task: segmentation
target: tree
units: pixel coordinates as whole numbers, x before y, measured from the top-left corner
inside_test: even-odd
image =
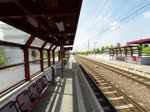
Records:
[[[118,47],[122,46],[121,45],[118,41],[117,46]]]
[[[6,65],[5,64],[5,56],[4,49],[0,49],[0,66]]]
[[[46,50],[43,50],[43,57],[46,58],[48,57],[48,54]]]
[[[106,51],[109,47],[108,44],[105,48]]]
[[[143,49],[142,52],[145,54],[150,54],[150,47],[147,47]]]
[[[101,54],[101,52],[99,48],[96,49],[96,54]]]
[[[36,58],[38,55],[37,51],[34,49],[32,50],[31,51],[31,56],[32,56],[35,61],[36,59]]]
[[[145,48],[150,46],[147,44],[143,44],[144,48]]]
[[[111,43],[110,48],[113,48],[113,45]]]
[[[104,53],[104,49],[105,50],[103,45],[101,48],[101,53]]]

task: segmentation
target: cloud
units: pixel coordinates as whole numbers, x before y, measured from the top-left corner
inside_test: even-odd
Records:
[[[150,19],[150,12],[144,12],[143,16],[145,17],[143,18]]]
[[[114,30],[120,27],[120,23],[117,21],[114,22],[110,24],[112,30]]]

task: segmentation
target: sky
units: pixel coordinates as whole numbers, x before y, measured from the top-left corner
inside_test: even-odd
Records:
[[[119,41],[122,45],[126,45],[127,42],[140,39],[146,38],[150,38],[150,0],[83,0],[82,6],[79,19],[78,26],[76,34],[75,39],[73,50],[76,51],[87,51],[88,49],[88,40],[89,42],[89,49],[91,50],[95,48],[100,48],[103,46],[108,46],[112,45],[115,46]]]

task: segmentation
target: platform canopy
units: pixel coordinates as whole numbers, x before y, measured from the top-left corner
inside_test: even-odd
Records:
[[[121,46],[117,47],[109,48],[111,50],[115,49],[128,48],[130,46]]]
[[[126,43],[128,44],[146,44],[150,43],[150,38],[145,38],[147,39],[142,39],[129,42]]]
[[[72,50],[74,48],[72,47],[65,47],[65,49],[64,47],[65,51]]]
[[[72,45],[74,41],[80,11],[81,7],[82,0],[0,0],[0,20],[10,25],[30,34],[41,39],[51,43],[54,45],[58,46],[63,45]]]
[[[129,49],[138,48],[138,46],[135,46],[131,45],[133,46],[129,45],[124,45],[126,46],[121,46],[110,48],[108,49],[111,50],[116,50],[125,49]]]

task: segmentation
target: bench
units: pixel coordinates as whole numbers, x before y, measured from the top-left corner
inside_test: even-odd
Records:
[[[31,112],[35,106],[36,106],[40,99],[44,94],[46,90],[47,90],[51,83],[50,81],[49,83],[45,75],[44,75],[40,78],[34,83],[29,86],[27,90],[22,91],[18,96],[17,94],[16,101],[17,102],[12,101],[10,102],[0,109],[0,112],[21,112],[19,111],[24,112]],[[18,105],[18,109],[17,107]]]

